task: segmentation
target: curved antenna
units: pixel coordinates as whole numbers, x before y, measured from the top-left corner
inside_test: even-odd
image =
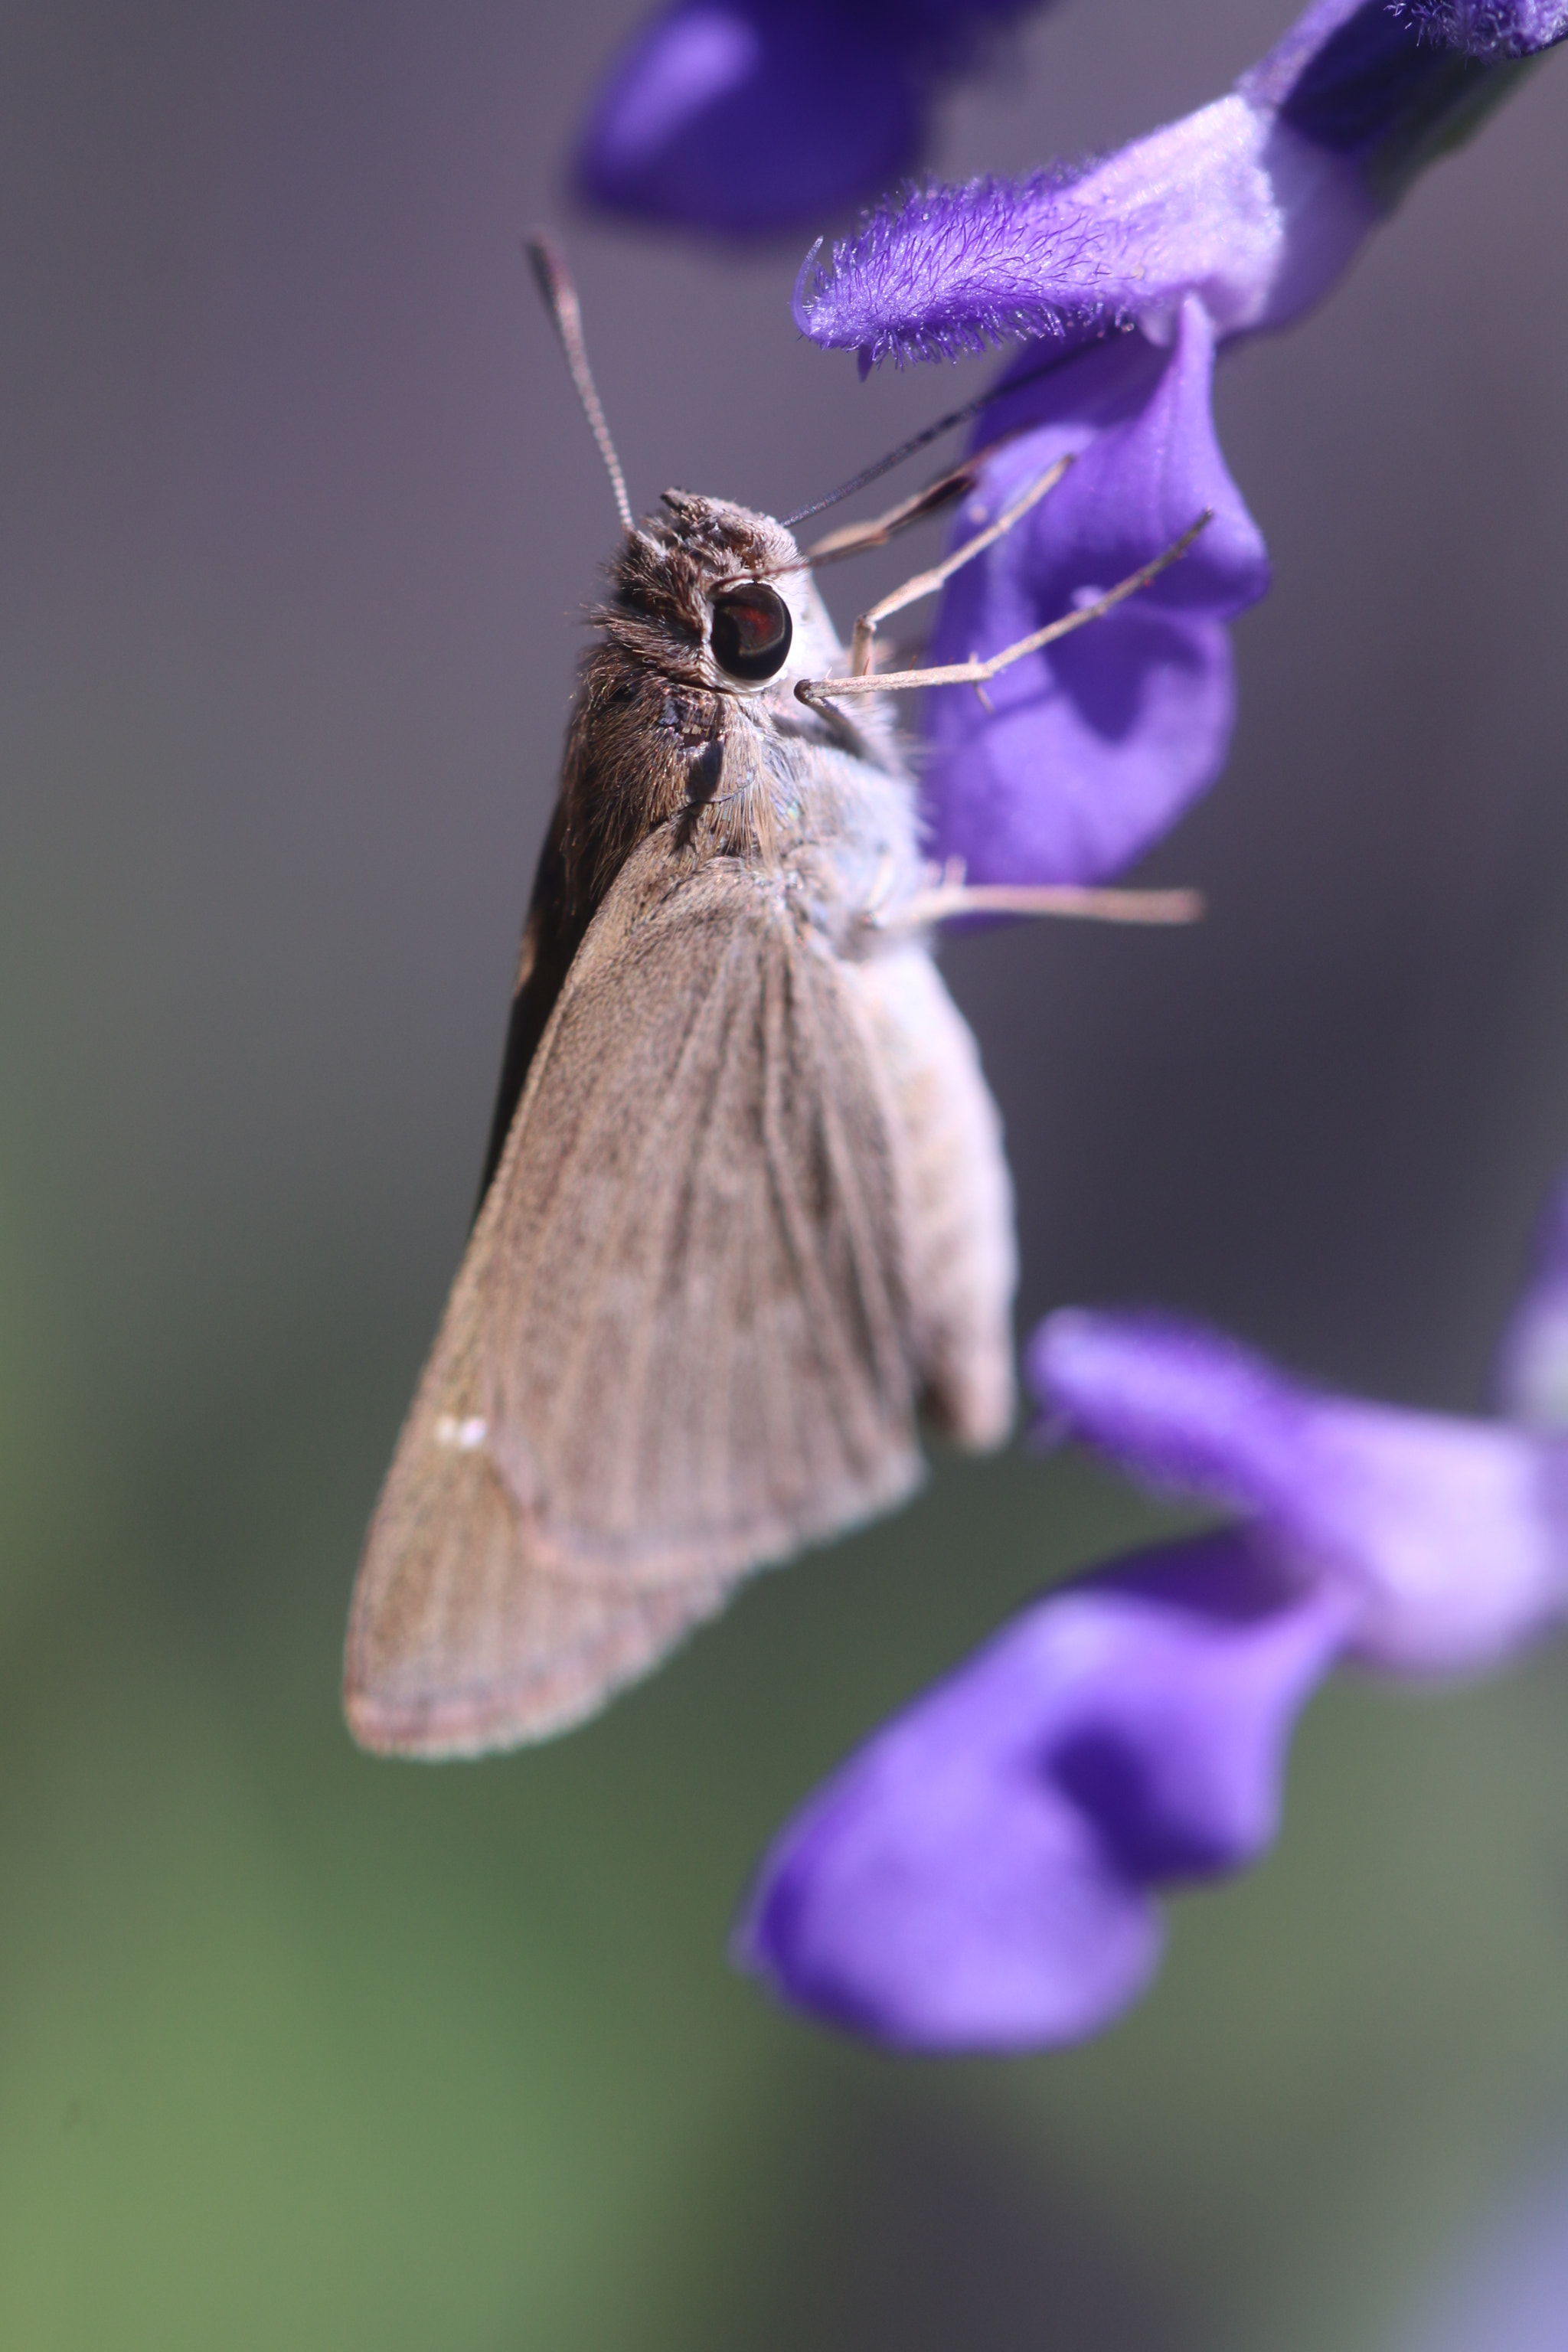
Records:
[[[1055,373],[1110,335],[1128,331],[1131,322],[1118,320],[1065,352],[1058,351],[1037,367],[992,384],[989,389],[903,442],[827,496],[783,519],[785,528],[792,529],[858,492],[940,436],[973,417],[1008,394]]]
[[[628,533],[636,528],[625,478],[595,387],[587,357],[577,291],[562,249],[549,231],[533,230],[523,239],[523,247],[542,299],[551,315],[584,414],[607,470],[621,522]]]

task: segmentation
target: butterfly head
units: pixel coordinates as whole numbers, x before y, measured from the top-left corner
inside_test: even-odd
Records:
[[[791,533],[772,518],[721,500],[672,489],[663,495],[666,516],[649,517],[626,532],[611,569],[613,597],[595,616],[615,641],[641,661],[681,683],[746,698],[819,670],[838,646],[830,623]]]

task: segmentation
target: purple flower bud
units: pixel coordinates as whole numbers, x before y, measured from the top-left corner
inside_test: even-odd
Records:
[[[735,1934],[734,1958],[795,2005],[894,2046],[931,2050],[1012,2050],[1072,2041],[1097,2032],[1142,1993],[1158,1965],[1163,1935],[1157,1889],[1234,1871],[1259,1854],[1277,1834],[1285,1751],[1296,1713],[1334,1656],[1342,1626],[1337,1598],[1295,1588],[1244,1534],[1224,1533],[1146,1552],[1062,1589],[1024,1612],[963,1665],[884,1727],[822,1786],[773,1844]]]
[[[852,200],[874,195],[914,165],[923,148],[931,94],[940,82],[971,68],[987,33],[1042,4],[1039,0],[688,0],[639,26],[606,74],[581,134],[574,169],[579,192],[592,204],[658,222],[744,236],[802,226]]]

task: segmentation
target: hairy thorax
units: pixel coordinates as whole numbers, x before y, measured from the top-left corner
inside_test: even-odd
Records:
[[[838,953],[861,953],[864,912],[911,895],[921,876],[913,791],[889,710],[862,701],[850,718],[809,709],[795,698],[797,682],[841,669],[846,658],[821,596],[788,531],[770,519],[725,503],[668,492],[673,521],[646,523],[628,536],[611,571],[612,599],[593,614],[604,635],[586,658],[567,746],[560,823],[568,894],[575,906],[595,906],[640,838],[672,821],[691,857],[734,856],[787,879],[806,919],[822,929]],[[710,644],[712,597],[729,583],[764,581],[788,608],[792,632],[788,658],[773,676],[751,687],[724,673]]]
[[[1014,1411],[1009,1311],[1016,1277],[1013,1201],[999,1124],[972,1036],[934,968],[929,934],[900,918],[930,877],[921,855],[915,793],[888,705],[864,697],[845,715],[799,701],[796,682],[841,671],[847,659],[823,601],[787,530],[770,519],[721,502],[668,496],[673,520],[632,533],[614,571],[615,601],[597,614],[605,640],[589,657],[567,765],[566,803],[582,803],[584,841],[610,819],[612,872],[643,830],[674,820],[695,864],[711,856],[733,859],[782,896],[805,939],[837,962],[858,1003],[897,1136],[910,1295],[925,1416],[963,1444],[993,1445],[1007,1433]],[[788,658],[773,677],[748,690],[722,675],[708,635],[715,586],[731,579],[765,579],[788,605],[792,630]],[[650,736],[658,745],[657,799],[649,806],[646,761]]]

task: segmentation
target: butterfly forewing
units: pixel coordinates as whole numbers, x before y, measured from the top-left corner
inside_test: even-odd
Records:
[[[593,923],[545,1032],[371,1528],[351,1619],[347,1683],[351,1720],[367,1744],[435,1754],[537,1738],[587,1712],[714,1606],[735,1577],[892,1505],[918,1484],[900,1170],[892,1117],[868,1041],[854,967],[824,952],[795,917],[784,875],[721,857],[692,866],[663,826],[630,858]]]

